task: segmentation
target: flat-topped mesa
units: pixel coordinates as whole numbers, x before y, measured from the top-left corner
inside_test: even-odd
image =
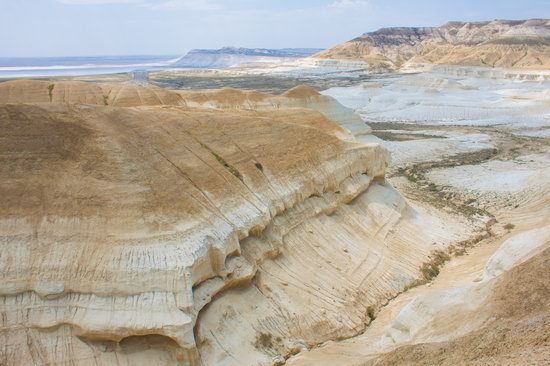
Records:
[[[225,47],[216,50],[202,49],[192,50],[176,62],[175,66],[191,68],[224,68],[256,63],[275,62],[291,61],[310,56],[322,50],[321,49],[299,48],[269,49],[254,49],[230,47]]]
[[[323,59],[361,60],[367,62],[373,68],[398,69],[407,64],[439,64],[530,69],[538,69],[545,70],[550,68],[550,21],[546,19],[533,19],[522,21],[497,20],[488,22],[450,22],[440,27],[408,27],[385,28],[365,34],[357,38],[316,54],[312,57]]]
[[[0,289],[2,320],[0,362],[7,365],[36,364],[35,349],[39,344],[42,363],[83,363],[97,361],[111,364],[146,363],[162,354],[167,363],[198,364],[194,327],[199,312],[216,293],[251,280],[261,262],[278,254],[285,246],[284,236],[306,218],[331,211],[364,193],[373,181],[382,182],[389,157],[387,151],[378,144],[365,145],[335,137],[346,131],[320,113],[308,109],[222,110],[189,108],[163,106],[166,100],[180,101],[178,93],[166,91],[153,107],[143,92],[162,93],[158,88],[131,87],[145,106],[126,108],[105,106],[101,103],[107,89],[113,104],[136,105],[138,97],[123,99],[112,91],[123,93],[126,87],[76,83],[55,83],[50,101],[48,85],[41,82],[0,83],[0,137],[7,142],[0,145],[0,260]],[[130,348],[145,344],[137,362]],[[62,338],[67,352],[58,352],[56,344]],[[318,208],[306,216],[304,209],[315,203]],[[299,217],[287,216],[298,209]]]

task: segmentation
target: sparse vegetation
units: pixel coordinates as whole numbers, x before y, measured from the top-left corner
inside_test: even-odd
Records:
[[[442,138],[434,135],[424,134],[420,134],[394,133],[389,131],[379,130],[373,130],[373,135],[387,141],[402,141],[419,140],[423,139]]]
[[[419,163],[409,167],[399,167],[395,175],[403,175],[411,182],[416,184],[418,194],[422,196],[422,200],[440,208],[447,207],[452,209],[456,212],[470,218],[476,215],[483,216],[492,217],[494,216],[485,209],[472,205],[477,201],[471,198],[464,201],[460,200],[457,194],[447,187],[439,186],[434,183],[429,181],[425,174],[436,168],[447,168],[464,165],[478,164],[497,156],[498,149],[486,149],[470,153],[458,154],[443,161]]]
[[[268,348],[268,349],[273,347],[273,336],[268,333],[260,332],[257,334],[256,341],[256,345],[255,343],[256,348],[260,349],[264,348]]]
[[[201,146],[208,150],[219,163],[223,166],[232,174],[237,178],[242,181],[243,181],[243,177],[241,173],[233,166],[231,165],[222,157],[205,144],[201,142],[198,142],[202,145]]]
[[[515,225],[511,223],[506,223],[508,224],[504,225],[504,229],[510,231],[515,228]]]
[[[376,316],[375,308],[371,305],[370,304],[367,308],[366,313],[371,322],[374,320],[375,320]]]
[[[241,173],[234,167],[225,161],[223,158],[213,151],[211,151],[212,154],[220,164],[221,164],[228,170],[236,177],[240,180],[243,181],[243,177]]]
[[[412,288],[423,285],[429,282],[438,275],[442,266],[454,256],[461,256],[467,253],[467,249],[472,247],[483,240],[492,236],[491,227],[497,222],[495,219],[491,219],[486,224],[485,232],[479,234],[470,239],[464,240],[448,247],[447,252],[440,250],[434,251],[430,257],[430,261],[425,263],[420,267],[420,271],[422,274],[422,278],[415,280],[406,286],[405,285],[404,292]]]
[[[440,271],[440,267],[451,258],[448,254],[440,250],[433,251],[430,261],[423,264],[420,268],[421,274],[422,272],[423,277],[426,282],[430,281],[438,275]]]
[[[263,331],[258,331],[256,334],[256,338],[254,344],[255,348],[273,356],[278,355],[284,354],[290,352],[292,355],[292,350],[289,350],[285,345],[283,339],[279,336],[275,336],[269,332]],[[295,349],[295,353],[299,352],[299,348]]]
[[[217,74],[209,73],[205,73],[198,76],[194,73],[184,71],[176,73],[160,73],[151,77],[157,85],[170,89],[182,89],[186,90],[209,89],[218,89],[228,87],[245,90],[253,90],[277,95],[285,92],[294,87],[304,84],[308,85],[319,91],[327,89],[336,86],[351,86],[361,81],[370,79],[371,75],[359,75],[355,78],[331,78],[327,79],[323,78],[304,76],[299,78],[280,75],[276,77],[272,76],[247,75],[243,76],[234,76],[228,77]]]
[[[56,84],[49,84],[48,87],[49,97],[51,103],[53,99],[53,92],[55,85]]]

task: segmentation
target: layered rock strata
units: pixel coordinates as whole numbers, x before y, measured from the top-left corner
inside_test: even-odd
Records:
[[[433,250],[469,234],[465,227],[450,227],[443,217],[438,218],[412,208],[383,178],[390,156],[380,145],[356,143],[349,132],[320,112],[303,108],[232,109],[190,108],[180,94],[155,88],[86,84],[30,83],[16,92],[13,83],[0,84],[0,242],[0,344],[0,362],[5,365],[70,363],[79,365],[222,364],[270,364],[324,340],[356,334],[367,325],[373,310],[401,291],[419,275],[419,267]],[[104,106],[105,90],[118,90],[129,98],[108,94],[112,104]],[[164,96],[152,106],[146,95]],[[116,107],[117,102],[134,107]]]
[[[433,64],[534,69],[548,69],[550,65],[550,21],[546,19],[533,19],[521,21],[498,20],[487,22],[450,22],[440,27],[407,27],[385,28],[368,33],[350,41],[321,52],[314,56],[316,59],[359,60],[367,62],[371,68],[397,69],[409,63],[416,64],[426,63]]]

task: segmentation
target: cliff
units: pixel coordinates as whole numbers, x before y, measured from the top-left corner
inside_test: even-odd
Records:
[[[372,312],[420,276],[419,268],[432,251],[471,234],[467,225],[450,225],[447,216],[414,209],[383,179],[390,155],[380,145],[359,143],[327,113],[305,108],[322,97],[304,86],[277,97],[232,91],[189,94],[142,86],[28,82],[0,83],[0,197],[0,343],[0,363],[7,365],[71,363],[77,365],[169,365],[270,364],[300,350],[327,340],[358,334],[369,324]],[[242,95],[253,101],[281,100],[277,108],[235,108],[243,103]],[[233,108],[222,108],[230,100]]]
[[[397,69],[408,63],[421,63],[512,68],[545,69],[550,68],[550,21],[545,19],[533,19],[522,21],[497,20],[488,22],[450,22],[440,27],[385,28],[369,33],[325,51],[318,53],[313,57],[321,59],[361,60],[367,62],[373,67],[383,67],[387,69]]]

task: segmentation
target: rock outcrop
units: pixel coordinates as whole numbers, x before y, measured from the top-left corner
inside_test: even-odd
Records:
[[[269,364],[326,340],[358,334],[370,321],[372,312],[420,276],[419,267],[434,250],[471,234],[466,225],[450,225],[444,214],[434,215],[411,206],[383,179],[389,158],[387,151],[378,144],[357,143],[349,132],[328,117],[332,111],[312,111],[322,97],[302,86],[280,97],[248,96],[259,103],[280,98],[277,108],[223,108],[221,100],[234,92],[213,92],[212,101],[198,102],[205,94],[192,95],[139,86],[31,82],[0,83],[0,242],[0,363],[7,365],[42,364],[160,365]]]
[[[550,21],[546,19],[532,19],[523,21],[514,21],[498,20],[487,22],[450,22],[440,27],[398,28],[384,28],[377,31],[365,34],[353,40],[317,54],[314,58],[325,59],[360,60],[365,61],[374,68],[398,69],[407,64],[441,64],[471,66],[482,66],[512,68],[543,69],[550,69]]]

